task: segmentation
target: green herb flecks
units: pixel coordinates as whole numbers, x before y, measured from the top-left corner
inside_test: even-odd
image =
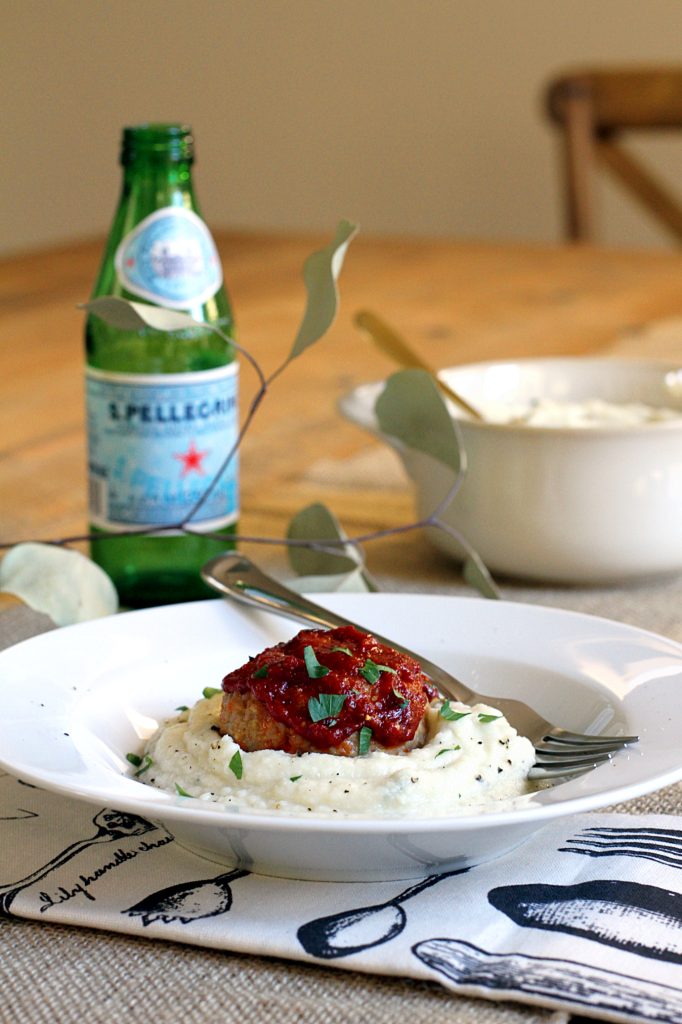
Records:
[[[253,673],[253,678],[266,678],[268,674],[268,665],[264,665]]]
[[[352,653],[348,648],[344,647],[333,647],[330,652],[341,652],[347,654],[347,655],[352,657]]]
[[[359,739],[359,745],[358,752],[360,756],[368,754],[370,744],[372,737],[372,729],[364,725],[360,730]]]
[[[329,718],[333,718],[341,712],[346,696],[322,693],[316,698],[310,698],[308,705],[310,715],[313,722],[322,721]]]
[[[290,778],[291,783],[299,780],[302,776],[300,775]]]
[[[137,777],[148,770],[154,763],[149,755],[145,753],[144,758],[144,765],[137,771],[133,774]]]
[[[203,689],[203,695],[207,700],[222,692],[220,688],[207,687]]]
[[[188,706],[187,706],[181,705],[183,706],[178,706],[175,710],[180,712],[184,712],[189,710]]]
[[[457,721],[470,714],[470,712],[460,713],[451,709],[449,700],[446,700],[440,710],[440,716],[447,721]]]
[[[370,684],[374,684],[378,682],[382,671],[389,672],[393,674],[397,674],[395,669],[374,663],[371,659],[367,658],[365,664],[360,670],[361,673]]]
[[[453,752],[462,748],[459,744],[454,748],[445,748],[440,750],[435,756],[436,758],[441,755],[448,752]]]
[[[478,717],[482,724],[486,724],[499,719],[504,716],[498,715],[494,715],[479,713]]]
[[[330,669],[323,666],[318,661],[312,646],[306,646],[304,649],[304,658],[307,671],[309,677],[314,679],[323,677],[330,673]]]
[[[393,687],[393,693],[401,703],[400,704],[400,708],[403,709],[407,708],[409,705],[409,701],[400,691]]]
[[[192,798],[191,794],[187,793],[176,781],[175,786],[177,791],[180,796],[185,797]]]
[[[142,758],[134,753],[126,753],[126,759],[132,764],[136,767],[139,767],[142,763]]]
[[[238,780],[241,780],[243,773],[243,766],[240,752],[238,749],[229,762],[229,768],[234,774]]]

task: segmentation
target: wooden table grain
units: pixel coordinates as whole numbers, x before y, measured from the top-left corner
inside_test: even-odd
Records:
[[[361,238],[350,247],[340,281],[341,311],[329,335],[277,381],[259,412],[242,451],[242,533],[281,537],[292,514],[311,501],[322,500],[335,510],[350,534],[406,523],[412,516],[412,496],[407,484],[384,489],[326,482],[322,485],[310,470],[325,460],[335,463],[372,448],[375,442],[336,414],[337,399],[357,384],[386,376],[394,367],[352,328],[353,313],[369,307],[398,327],[435,365],[443,366],[489,358],[592,353],[609,350],[624,333],[635,339],[629,350],[647,352],[645,326],[658,319],[682,315],[682,254],[637,252],[578,246],[462,243],[434,240]],[[0,261],[0,541],[17,541],[79,534],[86,530],[82,314],[75,305],[89,297],[104,242],[99,239]],[[230,233],[216,236],[242,342],[269,371],[285,357],[295,335],[306,299],[300,273],[307,254],[329,240],[321,236]],[[412,534],[368,549],[369,567],[389,564],[410,574],[424,553],[424,539]],[[250,369],[242,368],[242,407],[255,387]]]

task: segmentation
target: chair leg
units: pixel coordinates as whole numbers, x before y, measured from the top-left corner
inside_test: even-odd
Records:
[[[563,96],[565,156],[566,206],[566,234],[570,240],[584,242],[592,241],[594,237],[594,226],[595,158],[593,138],[593,112],[591,96],[586,86],[576,83]]]

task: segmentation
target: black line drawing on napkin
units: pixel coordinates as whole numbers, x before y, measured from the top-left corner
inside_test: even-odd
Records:
[[[426,877],[403,891],[389,901],[372,906],[358,908],[313,920],[298,928],[297,938],[307,953],[320,959],[333,959],[348,956],[388,942],[403,931],[407,922],[407,915],[401,904],[449,877],[465,873],[470,868],[462,868],[456,870]]]
[[[464,941],[444,938],[434,938],[412,946],[412,953],[430,968],[467,991],[476,987],[495,991],[522,1000],[535,1003],[536,999],[523,1000],[523,996],[540,997],[555,1008],[574,1009],[576,1005],[594,1010],[608,1010],[625,1015],[673,1024],[682,1024],[682,995],[678,989],[568,960],[489,952]]]
[[[0,913],[9,914],[11,904],[19,892],[39,881],[68,862],[83,850],[93,845],[120,840],[132,836],[138,836],[157,829],[156,825],[139,816],[116,811],[105,808],[98,812],[92,820],[97,829],[96,835],[74,842],[44,865],[24,878],[12,883],[0,885]]]
[[[38,813],[21,807],[15,807],[11,812],[6,808],[8,812],[4,814],[0,814],[0,821],[11,821],[29,819],[39,817]],[[14,777],[3,771],[0,771],[0,780],[9,780],[10,785],[17,784],[21,784],[21,780]]]
[[[9,821],[29,819],[39,817],[38,813],[21,808],[15,808],[19,813],[11,815],[4,815],[0,816],[0,821]]]
[[[561,932],[591,940],[643,956],[674,963],[682,963],[682,895],[653,886],[618,880],[595,880],[570,886],[535,884],[505,886],[493,889],[488,894],[489,903],[520,926]]]
[[[130,908],[120,912],[131,917],[140,916],[145,927],[158,920],[168,924],[175,922],[188,924],[195,920],[222,915],[231,909],[233,898],[229,882],[250,875],[249,871],[237,869],[228,873],[209,879],[177,884],[152,893]]]
[[[558,852],[566,852],[585,855],[596,858],[610,856],[627,856],[650,860],[669,866],[682,868],[682,831],[673,829],[596,827],[582,831],[577,837],[566,840],[570,846],[560,848]]]

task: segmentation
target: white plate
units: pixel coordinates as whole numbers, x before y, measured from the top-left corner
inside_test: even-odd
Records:
[[[631,798],[682,779],[682,646],[661,637],[603,619],[520,604],[436,595],[315,595],[326,606],[400,642],[436,662],[482,693],[522,698],[555,724],[580,732],[639,733],[641,742],[583,777],[555,787],[486,807],[481,813],[442,819],[343,819],[279,816],[277,812],[234,811],[164,793],[132,779],[126,752],[139,750],[147,736],[181,704],[193,704],[205,686],[219,686],[222,676],[261,649],[292,636],[297,627],[286,620],[217,600],[133,612],[51,632],[0,652],[0,765],[29,782],[75,798],[163,821],[182,844],[213,860],[272,875],[321,880],[367,880],[407,878],[483,862],[513,848],[551,819]]]

